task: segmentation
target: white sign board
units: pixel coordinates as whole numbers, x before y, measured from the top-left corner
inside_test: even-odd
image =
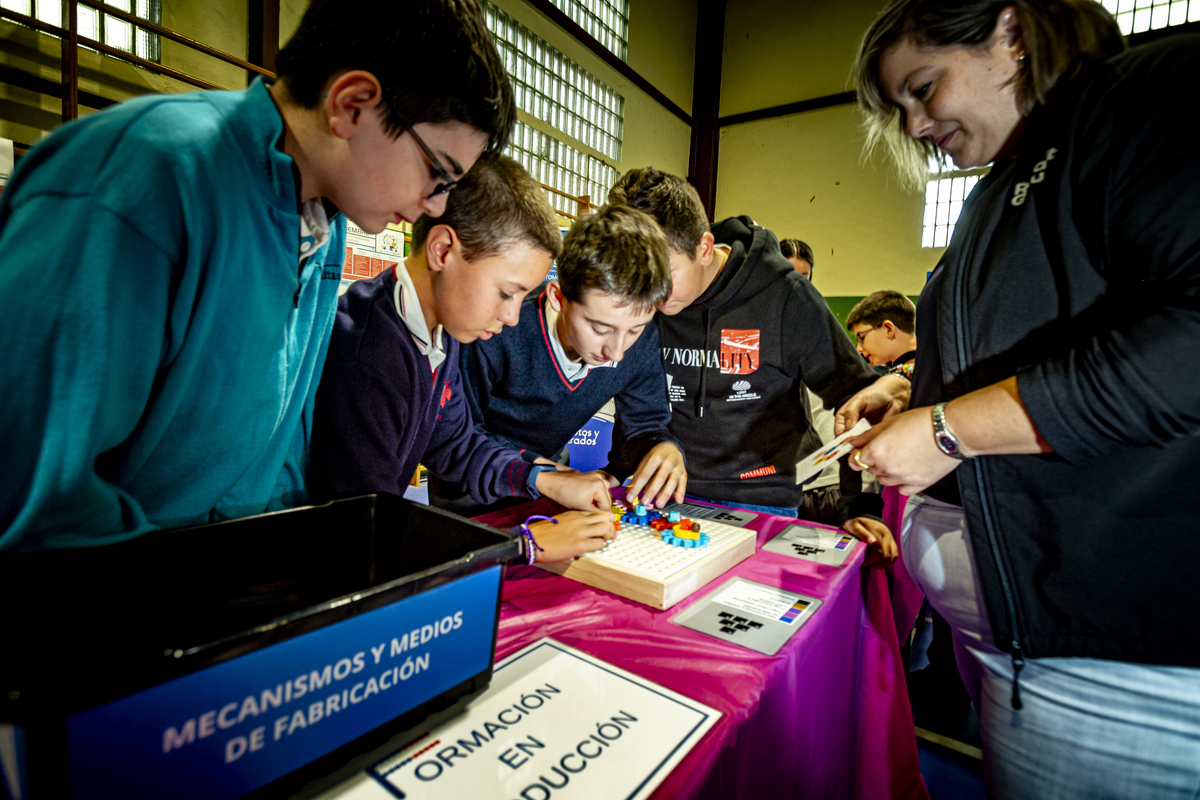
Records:
[[[721,716],[720,712],[555,641],[544,638],[496,665],[490,689],[470,704],[466,712],[322,796],[324,800],[424,800],[428,798],[484,800],[636,800],[648,796]]]

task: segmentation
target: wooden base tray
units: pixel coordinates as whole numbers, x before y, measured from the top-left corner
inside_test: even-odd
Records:
[[[584,555],[571,561],[537,565],[544,569],[580,582],[659,609],[668,609],[755,553],[756,532],[702,519],[703,530],[711,541],[703,548],[685,548],[663,543],[660,532],[643,525],[623,524],[617,539],[602,550]]]

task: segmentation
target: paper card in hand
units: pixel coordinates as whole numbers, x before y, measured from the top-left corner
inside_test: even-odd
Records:
[[[854,449],[848,440],[855,438],[871,428],[871,424],[865,419],[860,419],[858,423],[852,428],[820,448],[811,453],[796,464],[796,483],[801,484],[811,479],[817,475],[832,461],[839,459],[848,454]]]

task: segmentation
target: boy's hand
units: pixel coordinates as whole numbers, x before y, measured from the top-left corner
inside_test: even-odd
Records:
[[[626,495],[630,502],[637,503],[644,491],[645,496],[642,501],[646,506],[663,507],[673,498],[679,503],[684,502],[687,478],[683,454],[674,443],[664,442],[657,445],[647,452],[631,479]]]
[[[868,563],[890,563],[898,557],[898,546],[888,527],[881,522],[870,518],[861,517],[848,520],[843,526],[846,531],[857,538],[866,542],[874,548],[874,552],[868,557]]]
[[[557,523],[542,521],[529,525],[530,530],[537,544],[542,550],[537,552],[537,562],[548,562],[568,560],[586,552],[597,550],[616,537],[613,515],[607,511],[594,511],[569,511],[556,516]]]
[[[536,486],[540,494],[553,500],[566,507],[581,510],[591,510],[600,509],[608,513],[612,503],[607,479],[603,474],[595,472],[585,473],[574,471],[543,471],[537,477]]]

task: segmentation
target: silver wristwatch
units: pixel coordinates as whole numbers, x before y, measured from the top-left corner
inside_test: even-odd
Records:
[[[933,430],[935,442],[940,450],[947,455],[961,461],[967,458],[962,452],[958,441],[947,425],[945,417],[945,408],[947,404],[943,402],[934,406],[932,410]]]

